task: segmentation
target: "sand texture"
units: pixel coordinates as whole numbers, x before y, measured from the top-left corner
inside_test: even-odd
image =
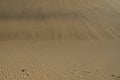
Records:
[[[120,0],[91,0],[93,1],[87,0],[0,0],[0,80],[120,80]]]

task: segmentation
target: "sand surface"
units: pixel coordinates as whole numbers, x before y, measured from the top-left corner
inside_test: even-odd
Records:
[[[94,1],[86,0],[33,0],[27,1],[29,0],[17,0],[19,1],[11,0],[12,1],[4,0],[0,0],[0,80],[120,80],[120,0],[92,0]]]

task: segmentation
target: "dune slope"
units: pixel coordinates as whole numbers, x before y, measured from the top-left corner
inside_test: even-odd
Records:
[[[91,0],[93,1],[87,0],[28,0],[0,0],[0,80],[120,80],[120,58],[119,60],[120,54],[120,49],[119,51],[120,45],[120,0]]]

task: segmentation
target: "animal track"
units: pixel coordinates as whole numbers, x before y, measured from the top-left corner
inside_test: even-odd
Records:
[[[112,74],[111,73],[111,77],[115,79],[116,80],[120,80],[120,76],[119,76]]]
[[[26,69],[22,69],[21,72],[25,74],[26,76],[30,76],[29,75]]]

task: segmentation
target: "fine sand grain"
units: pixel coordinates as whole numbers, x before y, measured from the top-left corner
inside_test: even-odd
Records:
[[[0,80],[120,80],[120,22],[120,0],[91,0],[93,1],[87,0],[28,0],[0,0]]]

